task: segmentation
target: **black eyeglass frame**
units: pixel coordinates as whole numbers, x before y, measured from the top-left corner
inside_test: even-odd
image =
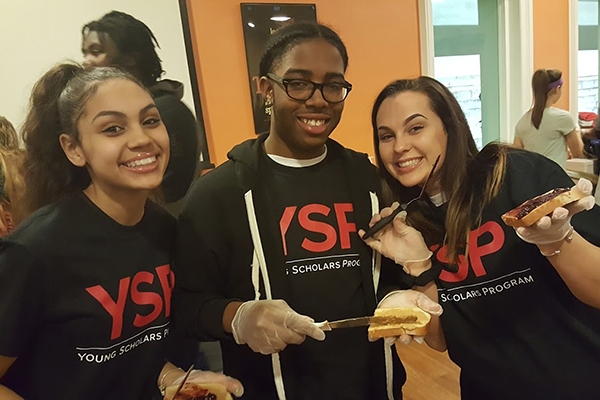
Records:
[[[333,104],[337,104],[343,102],[348,96],[348,95],[352,89],[352,83],[345,81],[342,83],[338,82],[318,83],[303,79],[299,79],[295,78],[293,79],[284,78],[280,77],[275,74],[271,73],[267,73],[267,78],[281,85],[284,89],[288,97],[294,100],[299,101],[306,101],[310,99],[314,94],[317,89],[320,90],[322,96],[328,103]],[[312,89],[309,96],[305,98],[296,98],[290,95],[288,89],[288,85],[294,81],[300,81],[312,85]],[[342,99],[338,101],[330,101],[327,99],[323,90],[326,85],[339,85],[346,89],[346,93]]]

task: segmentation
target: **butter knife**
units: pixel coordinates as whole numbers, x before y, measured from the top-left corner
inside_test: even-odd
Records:
[[[378,323],[385,321],[386,317],[369,316],[364,317],[352,318],[334,321],[326,321],[315,323],[317,327],[324,331],[330,331],[334,329],[345,328],[359,327],[364,326],[368,326],[372,323]]]
[[[326,321],[315,323],[315,326],[324,331],[330,331],[334,329],[368,326],[372,324],[390,324],[409,323],[413,323],[417,321],[417,318],[413,316],[400,317],[380,316],[366,316],[364,317],[352,318],[334,321]]]

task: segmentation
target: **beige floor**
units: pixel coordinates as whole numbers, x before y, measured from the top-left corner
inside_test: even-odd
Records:
[[[413,342],[410,346],[400,346],[400,354],[407,372],[407,381],[403,388],[404,400],[460,400],[459,389],[459,369],[448,357],[447,353],[441,353],[431,349],[425,344],[420,345]],[[201,343],[201,348],[208,359],[211,370],[221,372],[222,367],[220,347],[218,341],[208,343]]]
[[[460,369],[451,361],[446,353],[441,353],[431,349],[425,343],[420,345],[414,342],[407,346],[401,346],[399,352],[402,360],[407,372],[407,381],[403,390],[404,400],[460,400],[459,379],[459,373]]]

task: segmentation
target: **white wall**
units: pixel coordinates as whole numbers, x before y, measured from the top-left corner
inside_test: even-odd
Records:
[[[164,77],[180,81],[184,84],[185,92],[183,101],[194,110],[179,8],[177,0],[0,0],[0,115],[4,115],[19,129],[25,117],[29,95],[33,85],[42,74],[55,64],[66,59],[70,59],[81,62],[81,27],[88,22],[97,19],[112,10],[117,10],[129,13],[149,26],[161,46],[158,53],[163,62]]]

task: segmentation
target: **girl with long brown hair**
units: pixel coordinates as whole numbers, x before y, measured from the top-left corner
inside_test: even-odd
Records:
[[[453,361],[461,367],[461,393],[463,399],[560,399],[564,398],[595,399],[600,390],[597,372],[600,368],[600,296],[597,288],[600,283],[599,252],[595,245],[600,244],[600,209],[596,207],[585,213],[577,214],[594,206],[590,183],[581,179],[577,186],[588,196],[564,208],[560,207],[532,227],[513,229],[502,222],[501,215],[525,201],[556,187],[570,187],[574,184],[559,166],[540,155],[495,144],[477,150],[462,110],[448,89],[430,77],[392,82],[380,93],[373,108],[372,119],[377,162],[390,190],[390,199],[405,203],[418,196],[438,156],[440,160],[431,179],[424,188],[425,198],[411,204],[383,231],[365,242],[404,268],[403,279],[444,306],[442,317],[433,317],[434,324],[425,341],[439,351],[448,350]],[[390,214],[399,204],[395,204],[374,217],[371,224]]]
[[[26,208],[32,214],[13,233],[2,240],[0,248],[0,397],[4,400],[23,399],[148,399],[158,392],[157,384],[164,387],[183,377],[184,373],[166,361],[166,345],[170,330],[170,308],[174,277],[170,267],[175,221],[167,212],[148,200],[149,193],[160,185],[169,159],[169,137],[152,97],[139,81],[127,73],[111,68],[83,69],[80,65],[67,63],[52,68],[34,85],[28,114],[23,127],[27,155],[25,164]],[[209,373],[208,379],[219,380],[241,390],[241,385],[233,379]],[[208,377],[198,370],[191,379],[197,381]]]
[[[576,123],[572,117],[567,111],[554,107],[561,97],[563,82],[561,71],[554,69],[538,69],[532,76],[532,87],[534,100],[532,109],[525,113],[516,126],[513,146],[539,153],[553,160],[564,168],[568,157],[567,146],[573,158],[583,158],[583,143]]]

